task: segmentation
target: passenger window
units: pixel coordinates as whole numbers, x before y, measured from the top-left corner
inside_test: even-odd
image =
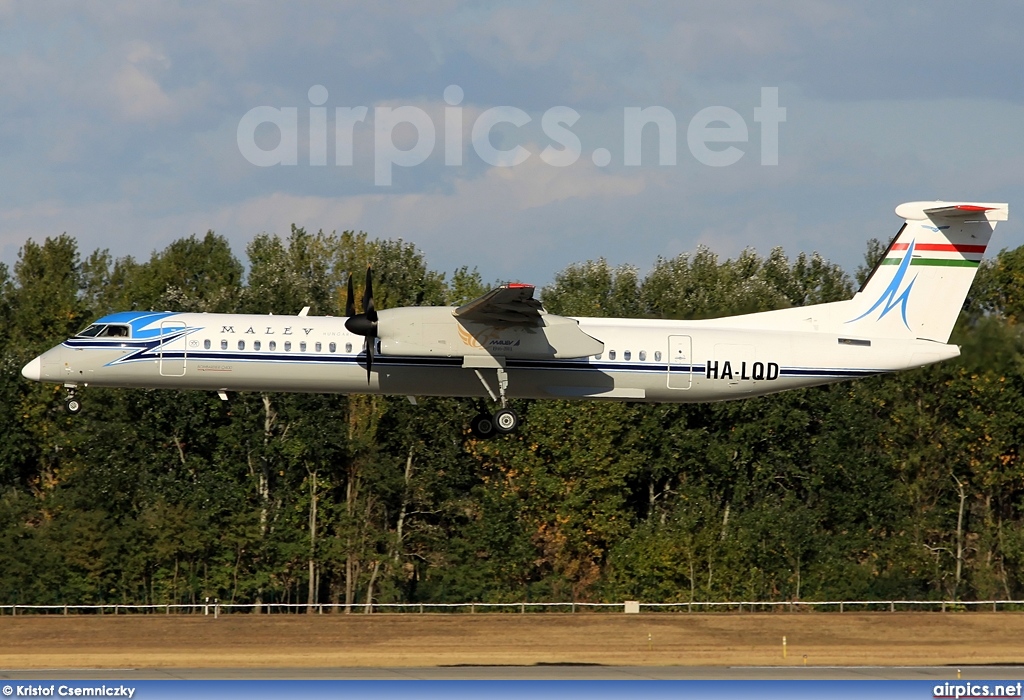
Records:
[[[284,351],[286,352],[290,352],[291,350],[291,341],[285,341],[284,346]]]
[[[611,350],[608,352],[609,360],[615,360],[616,358],[616,352],[615,350]]]
[[[329,352],[331,353],[335,353],[337,348],[336,343],[332,342],[329,345]]]
[[[207,340],[204,340],[204,349],[208,350],[211,349],[211,342],[209,339],[205,339]]]
[[[268,349],[271,351],[276,351],[276,341],[270,341],[268,345]]]
[[[254,341],[253,345],[253,349],[258,352],[261,348],[261,342],[257,340],[258,341]]]
[[[646,361],[646,351],[642,349],[639,353],[639,360],[642,361]]]
[[[595,355],[595,359],[597,360],[601,360],[603,355],[603,353],[598,353],[600,354]]]
[[[623,356],[624,361],[629,361],[631,358],[631,351],[628,350],[624,351]]]
[[[322,350],[322,345],[319,341],[315,343],[315,351],[317,352],[321,352]]]
[[[239,351],[240,350],[245,350],[245,341],[243,340],[239,340],[237,346]]]
[[[351,353],[352,351],[352,343],[346,343],[345,348],[345,352],[347,353]]]
[[[306,352],[307,348],[307,344],[305,341],[301,341],[300,344],[300,351],[302,352]]]
[[[661,351],[655,351],[654,358],[655,362],[660,362],[662,358],[662,354]]]
[[[221,350],[227,350],[228,348],[228,342],[226,339],[222,339],[220,344]]]

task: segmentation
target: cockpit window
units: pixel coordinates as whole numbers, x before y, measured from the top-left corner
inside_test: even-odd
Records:
[[[129,327],[126,325],[112,324],[92,324],[78,334],[78,337],[113,338],[118,338],[129,337]]]
[[[110,324],[96,337],[108,337],[112,338],[125,337],[129,337],[129,330],[127,325],[116,325]]]
[[[78,337],[96,337],[106,326],[102,324],[92,324],[78,334],[77,333]]]

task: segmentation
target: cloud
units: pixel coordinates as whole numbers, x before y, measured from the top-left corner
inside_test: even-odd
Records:
[[[110,89],[122,115],[131,120],[163,120],[172,114],[174,105],[172,98],[166,94],[153,74],[154,70],[170,68],[170,62],[165,55],[146,43],[136,41],[129,45],[125,62],[112,77]]]
[[[236,232],[244,240],[260,230],[286,235],[292,223],[309,229],[344,230],[365,230],[378,237],[407,239],[439,259],[431,261],[438,265],[455,257],[459,264],[482,265],[492,269],[505,268],[507,259],[532,255],[552,233],[548,228],[521,229],[524,212],[549,208],[564,210],[616,200],[627,200],[645,189],[644,177],[609,174],[583,161],[567,168],[551,168],[535,157],[514,168],[494,167],[474,179],[457,179],[451,192],[375,193],[337,197],[313,197],[276,192],[231,205],[194,220],[209,221],[215,230]]]
[[[455,0],[424,4],[314,1],[295,5],[258,1],[213,3],[128,1],[62,5],[56,22],[49,4],[0,3],[0,141],[6,150],[0,165],[0,260],[11,263],[24,239],[70,232],[87,248],[110,247],[115,254],[146,255],[175,239],[212,228],[229,236],[238,253],[262,229],[286,234],[292,222],[314,228],[365,228],[372,236],[403,237],[423,247],[433,265],[479,264],[486,278],[517,275],[542,283],[568,263],[593,256],[648,266],[656,254],[676,254],[707,240],[728,255],[748,244],[817,250],[852,268],[859,260],[865,238],[889,233],[889,209],[900,201],[934,197],[1012,200],[1024,182],[1023,85],[1017,74],[1024,6],[1005,0],[970,6],[915,0],[900,5],[786,0],[766,7],[733,0],[701,5],[654,0],[626,5],[610,1],[489,5]],[[317,83],[329,89],[328,107],[416,106],[427,112],[438,131],[434,154],[419,167],[394,167],[394,186],[374,187],[372,120],[359,126],[352,167],[308,166],[308,89]],[[259,104],[299,109],[299,167],[256,168],[240,155],[236,141],[238,119]],[[686,151],[686,124],[699,108],[726,105],[742,115],[751,131],[742,161],[725,169],[702,166]],[[624,107],[662,105],[678,117],[678,165],[657,166],[645,142],[644,167],[622,167]],[[533,119],[527,127],[496,127],[491,136],[496,149],[521,144],[534,152],[528,163],[509,169],[488,167],[469,143],[471,127],[482,111],[503,104],[525,110]],[[547,167],[536,155],[549,143],[539,126],[542,112],[562,104],[578,110],[582,157],[570,168]],[[788,119],[780,128],[780,166],[758,165],[759,129],[752,120],[762,86],[778,86]],[[463,166],[444,166],[444,87],[454,83],[464,88]],[[1013,218],[996,236],[1012,245],[1024,231]],[[590,157],[598,146],[612,153],[609,167],[594,167]]]

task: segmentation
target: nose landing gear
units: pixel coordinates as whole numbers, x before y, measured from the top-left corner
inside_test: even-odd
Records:
[[[65,394],[64,403],[65,411],[71,415],[77,415],[82,409],[81,401],[77,398],[76,391],[77,385],[65,385],[66,392]]]

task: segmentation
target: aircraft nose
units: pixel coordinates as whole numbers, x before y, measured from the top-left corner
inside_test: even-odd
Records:
[[[42,379],[42,363],[40,357],[36,357],[22,368],[22,375],[28,379],[39,381]]]

